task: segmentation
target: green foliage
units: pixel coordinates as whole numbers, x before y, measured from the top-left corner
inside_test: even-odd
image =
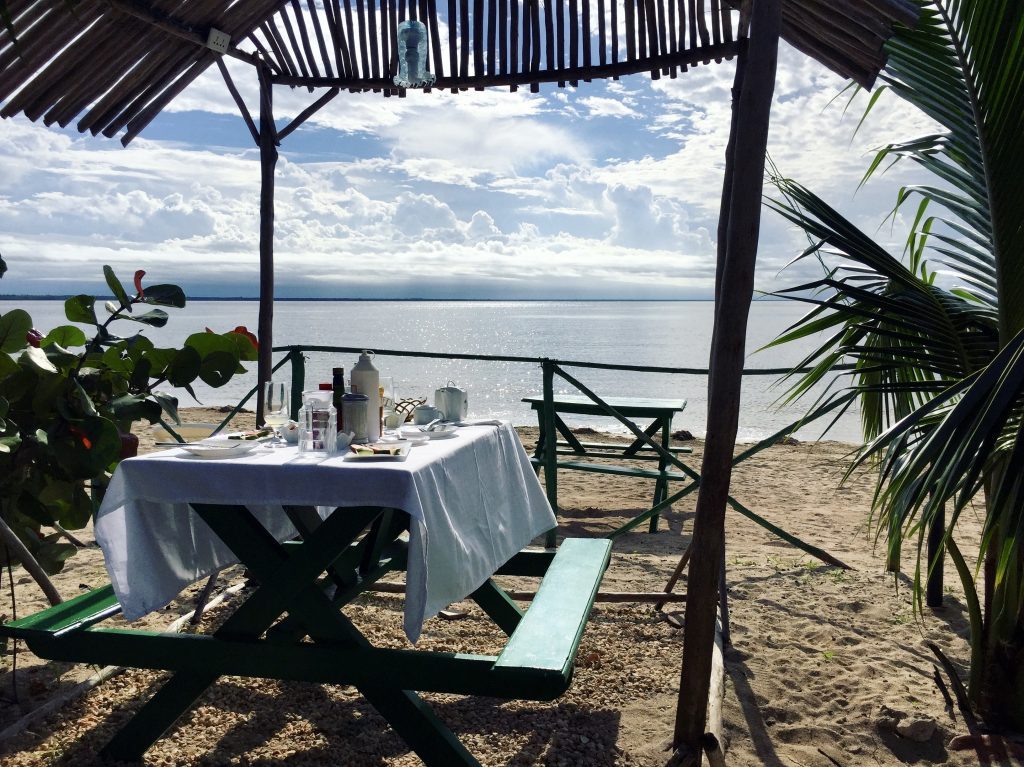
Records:
[[[164,326],[169,316],[160,308],[137,313],[139,306],[185,307],[184,291],[173,285],[142,286],[143,271],[135,273],[135,294],[130,296],[109,266],[103,272],[115,299],[106,303],[109,316],[100,323],[95,314],[96,297],[77,295],[64,302],[68,321],[91,326],[91,338],[78,325],[61,325],[44,334],[34,329],[29,312],[16,308],[0,316],[0,514],[47,572],[58,572],[75,550],[46,529],[84,527],[93,512],[95,492],[103,486],[123,454],[122,437],[136,420],[156,423],[164,416],[178,424],[178,398],[157,388],[178,387],[192,393],[192,384],[198,379],[213,387],[225,385],[237,372],[244,372],[241,362],[257,358],[254,344],[241,328],[222,335],[210,332],[191,335],[180,348],[160,348],[140,332],[122,339],[110,333],[111,324],[122,319],[153,326]]]
[[[926,536],[945,511],[945,547],[965,588],[971,631],[970,699],[989,722],[1024,727],[1024,457],[1024,133],[1019,127],[1024,108],[1024,4],[989,0],[932,0],[922,4],[921,21],[914,30],[901,29],[887,44],[889,59],[883,77],[887,87],[939,124],[937,132],[880,149],[864,178],[895,162],[911,161],[928,172],[933,181],[899,190],[895,212],[912,205],[911,229],[902,255],[892,255],[810,191],[789,179],[774,179],[783,196],[770,206],[805,231],[811,244],[799,258],[817,257],[825,268],[822,278],[780,293],[814,307],[775,344],[822,332],[825,340],[800,363],[812,372],[791,378],[790,399],[805,396],[816,383],[830,386],[808,417],[821,415],[843,397],[855,396],[861,405],[864,439],[857,463],[872,462],[880,469],[874,505],[878,530],[887,537],[891,563],[898,563],[906,541],[916,543],[915,582],[919,607],[924,576],[938,563],[926,561]],[[971,505],[983,505],[986,519],[974,569],[957,546],[957,521]],[[962,284],[942,288],[926,256]],[[851,373],[836,373],[837,365],[854,364]]]

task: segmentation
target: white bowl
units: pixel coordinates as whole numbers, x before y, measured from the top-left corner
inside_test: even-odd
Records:
[[[293,421],[289,421],[281,427],[281,436],[290,444],[298,444],[299,428],[297,422]]]
[[[209,437],[219,424],[209,423],[184,423],[179,425],[171,424],[169,426],[183,438],[187,442],[192,442]],[[159,433],[169,433],[162,424],[158,424],[152,428]],[[158,435],[157,440],[162,439]]]

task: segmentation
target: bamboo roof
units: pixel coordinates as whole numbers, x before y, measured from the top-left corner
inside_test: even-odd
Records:
[[[131,141],[186,87],[223,55],[266,68],[273,84],[405,95],[392,84],[398,69],[396,26],[405,19],[420,19],[429,30],[429,67],[437,77],[434,87],[458,90],[496,86],[537,88],[544,82],[575,85],[580,81],[642,72],[672,77],[694,65],[732,58],[745,42],[750,0],[0,0],[0,11],[6,6],[11,28],[0,28],[0,117],[22,114],[34,121],[66,126],[76,121],[76,129]],[[895,23],[915,24],[918,9],[912,0],[783,0],[783,38],[840,75],[870,87],[885,61],[883,46]]]

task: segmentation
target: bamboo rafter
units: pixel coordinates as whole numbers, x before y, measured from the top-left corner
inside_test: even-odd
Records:
[[[224,55],[249,64],[266,63],[273,85],[398,93],[392,81],[398,70],[397,26],[407,18],[422,21],[427,28],[429,68],[438,77],[434,87],[456,91],[494,86],[538,88],[542,82],[576,86],[580,81],[645,72],[654,78],[674,76],[692,66],[733,58],[745,41],[748,27],[741,0],[0,0],[12,23],[16,44],[5,26],[0,25],[0,117],[19,115],[64,127],[76,121],[77,129],[130,142],[186,87]],[[882,46],[894,23],[914,23],[917,10],[912,0],[783,0],[783,35],[790,43],[842,75],[870,86],[885,60]],[[206,46],[211,28],[226,33],[231,43],[223,54]]]

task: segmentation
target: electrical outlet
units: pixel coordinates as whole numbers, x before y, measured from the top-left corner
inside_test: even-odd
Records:
[[[223,54],[227,52],[231,42],[230,36],[226,33],[220,30],[210,27],[206,46],[218,53]]]

